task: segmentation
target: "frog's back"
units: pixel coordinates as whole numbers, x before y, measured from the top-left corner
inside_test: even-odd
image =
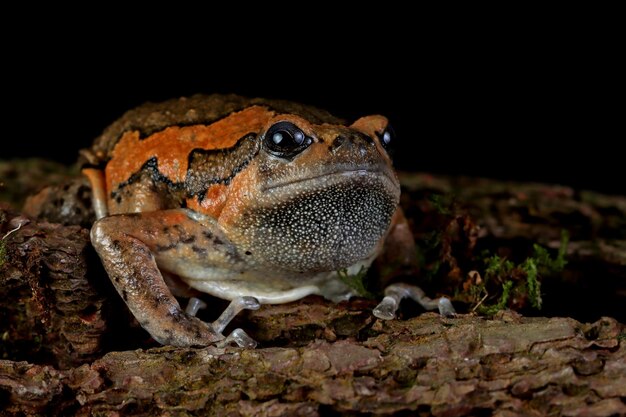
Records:
[[[253,106],[257,106],[278,114],[282,113],[298,115],[314,123],[324,123],[343,124],[344,121],[321,109],[284,100],[276,100],[260,98],[248,98],[233,94],[225,95],[219,94],[205,95],[200,94],[189,97],[183,97],[156,103],[149,102],[128,111],[103,131],[101,135],[95,139],[92,147],[81,152],[82,163],[101,167],[111,158],[113,149],[125,133],[135,131],[139,133],[140,138],[146,138],[171,126],[209,125],[232,114]]]

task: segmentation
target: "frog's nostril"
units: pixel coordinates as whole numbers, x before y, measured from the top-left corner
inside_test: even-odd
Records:
[[[360,135],[352,135],[346,136],[338,135],[332,142],[329,146],[329,151],[334,152],[341,148],[345,151],[354,152],[358,152],[359,155],[364,156],[368,151],[369,145],[373,145],[374,141],[368,136],[358,134]]]
[[[343,145],[346,141],[346,139],[344,136],[338,135],[329,146],[329,151],[333,152]]]

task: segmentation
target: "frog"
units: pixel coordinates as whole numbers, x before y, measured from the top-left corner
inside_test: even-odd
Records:
[[[401,187],[388,150],[396,138],[386,116],[369,114],[350,123],[316,107],[283,100],[214,94],[198,95],[145,104],[129,111],[103,131],[90,148],[82,150],[83,172],[91,186],[96,217],[89,237],[116,291],[140,325],[160,344],[185,347],[235,344],[242,347],[254,347],[257,343],[240,328],[224,336],[225,327],[242,311],[259,309],[261,305],[293,302],[310,295],[319,295],[335,303],[359,295],[339,277],[339,273],[355,274],[370,266],[389,238],[412,239],[399,203]],[[454,310],[447,298],[430,299],[416,286],[400,283],[389,286],[373,314],[382,319],[393,319],[402,299],[411,297],[428,309],[438,308],[442,314],[451,315]],[[204,294],[229,301],[227,308],[212,324],[197,318],[198,309],[205,307]],[[185,310],[178,300],[190,299]]]

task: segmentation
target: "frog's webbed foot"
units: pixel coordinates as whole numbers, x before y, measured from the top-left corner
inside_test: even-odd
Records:
[[[440,314],[445,317],[453,317],[456,313],[452,304],[448,298],[444,297],[436,299],[432,299],[426,296],[423,290],[416,286],[400,283],[394,284],[387,287],[384,292],[385,296],[383,299],[373,311],[374,316],[381,319],[390,320],[395,318],[395,314],[399,307],[401,300],[405,298],[410,298],[422,306],[425,310],[433,310],[438,309]]]

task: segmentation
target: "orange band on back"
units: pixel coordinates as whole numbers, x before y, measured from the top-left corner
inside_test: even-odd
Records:
[[[246,134],[260,132],[267,122],[275,113],[262,106],[253,106],[232,114],[209,125],[197,125],[181,127],[175,126],[169,127],[146,138],[140,139],[138,131],[129,131],[124,134],[113,150],[111,159],[106,166],[107,191],[111,192],[117,185],[128,180],[133,174],[138,172],[145,163],[152,158],[157,158],[159,172],[173,182],[184,182],[188,166],[188,158],[191,151],[198,148],[207,150],[220,149],[226,149],[233,146]]]

